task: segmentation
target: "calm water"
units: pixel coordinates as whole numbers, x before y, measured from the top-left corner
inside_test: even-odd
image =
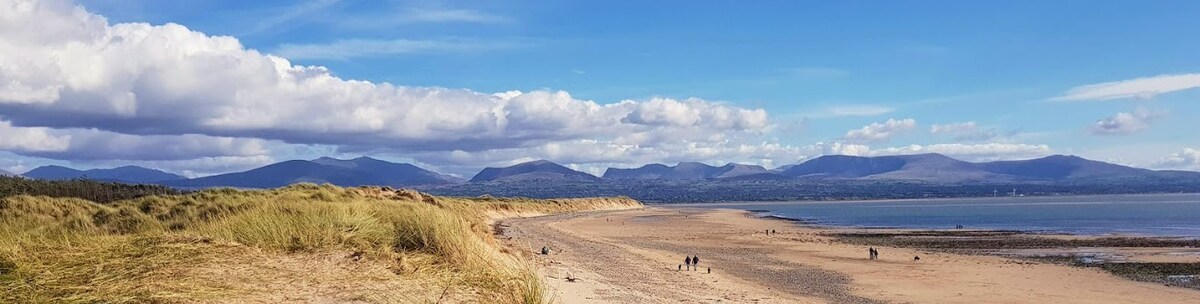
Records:
[[[1173,194],[1165,195],[1086,196],[1074,197],[1019,197],[877,201],[827,202],[740,203],[692,205],[697,206],[761,211],[763,214],[808,221],[821,225],[857,227],[926,228],[952,228],[958,225],[976,229],[1003,229],[1095,235],[1117,234],[1132,235],[1200,237],[1200,194]]]

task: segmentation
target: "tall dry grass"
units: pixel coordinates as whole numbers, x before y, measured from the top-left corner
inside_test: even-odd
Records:
[[[151,196],[102,204],[80,199],[19,196],[0,199],[0,302],[203,302],[274,291],[255,289],[255,285],[288,286],[287,282],[239,282],[222,278],[230,275],[209,268],[229,268],[232,273],[263,272],[252,277],[270,281],[272,268],[255,266],[265,260],[314,256],[336,256],[335,261],[315,260],[337,269],[349,267],[343,259],[371,263],[363,269],[388,269],[388,276],[357,277],[352,270],[332,284],[346,285],[411,286],[408,290],[380,287],[358,297],[332,300],[390,301],[435,301],[449,293],[461,300],[481,299],[503,303],[545,303],[543,286],[531,265],[517,257],[503,253],[493,237],[489,221],[492,217],[516,214],[545,214],[586,210],[628,208],[641,205],[628,198],[548,200],[434,197],[413,191],[382,188],[349,188],[300,184],[278,189],[248,191],[229,189],[216,189],[181,195]],[[303,272],[306,261],[275,268],[306,275],[312,280],[327,285],[320,272]],[[398,280],[406,283],[387,285],[387,280]]]

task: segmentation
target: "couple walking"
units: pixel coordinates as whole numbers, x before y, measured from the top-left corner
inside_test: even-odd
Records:
[[[869,259],[873,260],[878,258],[879,253],[878,250],[872,247],[870,248],[869,249]]]
[[[688,267],[688,270],[698,270],[699,259],[698,256],[690,256],[686,258],[685,259],[685,265],[689,266]]]

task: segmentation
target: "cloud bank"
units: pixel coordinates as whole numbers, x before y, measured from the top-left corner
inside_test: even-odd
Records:
[[[576,98],[566,91],[549,90],[490,92],[434,87],[417,87],[339,78],[325,67],[296,65],[283,56],[336,59],[431,50],[479,47],[466,41],[346,41],[329,45],[295,45],[280,47],[280,56],[245,48],[237,38],[207,35],[178,24],[111,23],[66,0],[0,0],[0,149],[27,156],[71,161],[100,162],[122,160],[198,175],[271,162],[277,146],[331,146],[340,153],[389,153],[453,172],[468,172],[482,166],[545,158],[574,165],[692,161],[739,161],[774,166],[789,164],[824,154],[877,155],[892,153],[939,152],[953,156],[980,157],[1022,156],[1049,152],[1049,147],[1001,144],[979,145],[934,145],[873,149],[864,143],[888,141],[896,134],[917,128],[915,119],[891,119],[847,132],[844,138],[807,145],[789,145],[767,136],[777,128],[764,109],[742,107],[700,98],[652,98],[604,103]],[[885,106],[835,109],[838,115],[879,115],[893,111]],[[431,16],[447,22],[469,22],[469,16],[461,12]],[[319,5],[334,5],[337,1],[318,1]],[[302,5],[297,14],[313,11]]]

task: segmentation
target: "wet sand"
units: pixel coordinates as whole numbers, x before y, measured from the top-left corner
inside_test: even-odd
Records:
[[[502,222],[508,246],[537,262],[554,298],[561,303],[1028,303],[1200,303],[1200,290],[1127,280],[1099,269],[1075,267],[995,256],[958,254],[911,248],[880,247],[880,260],[867,260],[867,246],[839,242],[827,234],[842,231],[805,227],[792,222],[754,217],[743,211],[646,207],[647,209],[510,219]],[[677,271],[687,255],[700,255],[700,271]],[[534,255],[544,245],[553,249],[549,255]],[[775,229],[777,234],[765,235],[764,229]],[[1132,249],[1152,253],[1155,249]]]

